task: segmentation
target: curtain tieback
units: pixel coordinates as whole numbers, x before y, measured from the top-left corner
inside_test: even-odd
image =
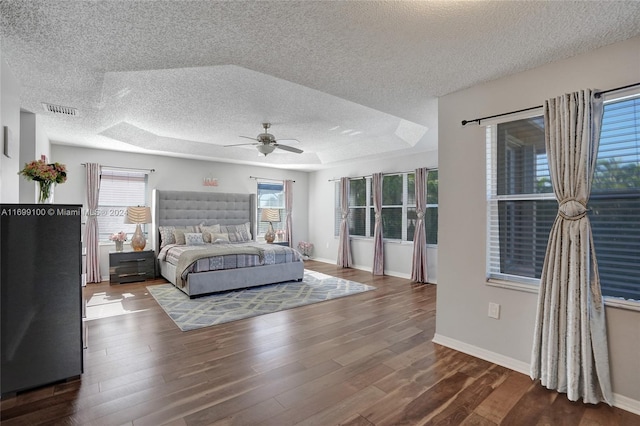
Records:
[[[419,209],[418,209],[416,214],[418,219],[422,219],[423,218],[425,213],[424,212],[423,210]]]
[[[345,220],[347,219],[349,214],[348,212],[346,213],[343,212],[342,215],[342,219]]]
[[[565,219],[573,221],[578,220],[584,217],[588,210],[586,206],[583,202],[579,201],[574,198],[568,198],[560,202],[558,209],[559,209],[558,214]]]

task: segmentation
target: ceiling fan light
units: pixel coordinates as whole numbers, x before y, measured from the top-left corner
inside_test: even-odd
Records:
[[[275,150],[275,146],[271,145],[263,144],[257,146],[257,150],[262,154],[266,156],[267,155],[271,153]]]

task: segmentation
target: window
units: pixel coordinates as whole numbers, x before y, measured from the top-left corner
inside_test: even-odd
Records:
[[[371,228],[370,215],[368,211],[372,210],[371,178],[363,178],[350,181],[349,202],[349,234],[353,236],[363,236],[368,237],[372,235],[370,231]]]
[[[116,169],[111,169],[103,167],[101,171],[98,207],[98,215],[99,241],[108,241],[111,234],[123,231],[128,234],[129,240],[135,231],[136,224],[124,224],[127,206],[146,206],[146,195],[147,173],[143,171]],[[144,231],[146,232],[146,225],[141,225]]]
[[[434,245],[438,245],[438,170],[429,170],[427,173],[427,188],[425,212],[424,219],[426,234],[426,240],[427,244]],[[407,215],[408,219],[407,240],[413,241],[417,219],[415,204],[415,173],[410,173],[408,177],[408,202]]]
[[[284,187],[283,183],[263,182],[258,182],[257,186],[258,212],[258,225],[257,230],[258,236],[264,236],[268,228],[269,223],[260,221],[263,208],[268,208],[280,210],[280,221],[275,221],[271,222],[274,230],[284,229],[286,216],[285,211],[285,202]]]
[[[489,277],[519,282],[539,284],[549,233],[557,212],[557,203],[551,186],[544,142],[544,119],[539,116],[487,126],[488,252],[487,267]],[[640,301],[640,269],[637,265],[640,254],[640,95],[633,97],[605,102],[602,130],[588,213],[591,223],[603,295]]]
[[[415,203],[415,173],[399,173],[383,175],[382,188],[382,213],[384,240],[413,241],[415,226],[417,219]],[[375,211],[373,206],[372,181],[370,177],[350,179],[349,210],[349,230],[350,236],[372,238],[374,233],[375,223]],[[429,170],[427,180],[427,201],[425,219],[425,224],[427,235],[427,244],[437,244],[438,175],[437,170]],[[337,181],[335,195],[335,236],[339,235],[339,231],[341,219],[340,204],[340,185]]]

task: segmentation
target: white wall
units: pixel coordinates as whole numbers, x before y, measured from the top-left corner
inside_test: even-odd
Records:
[[[0,138],[4,144],[3,133],[4,126],[8,126],[12,134],[13,146],[13,151],[12,158],[6,157],[3,153],[3,145],[0,143],[0,201],[4,203],[19,203],[19,179],[23,179],[18,174],[20,167],[19,149],[20,133],[20,84],[8,66],[2,58],[0,53],[0,124]]]
[[[309,209],[309,241],[314,244],[313,258],[333,263],[337,262],[338,245],[339,239],[334,236],[335,222],[335,182],[330,180],[346,177],[352,177],[368,175],[379,172],[387,173],[411,171],[421,167],[438,168],[438,155],[436,150],[418,155],[385,158],[380,160],[364,162],[355,162],[348,165],[311,173],[309,181],[310,202]],[[384,246],[385,258],[385,274],[409,278],[411,273],[411,268],[413,249],[413,243],[406,243],[386,242]],[[352,253],[355,267],[359,269],[372,270],[373,262],[373,239],[354,239],[352,241]],[[430,247],[427,252],[428,264],[428,282],[437,283],[437,264],[438,248]]]
[[[49,162],[57,161],[50,157],[50,142],[41,124],[40,116],[28,111],[20,111],[20,150],[19,154],[20,158],[20,169],[24,164],[36,159],[40,159],[42,155],[46,156]],[[21,177],[19,180],[19,201],[22,203],[33,203],[37,202],[38,192],[38,188],[36,183]]]
[[[254,176],[281,180],[286,179],[295,179],[294,189],[293,226],[294,243],[308,238],[308,226],[307,215],[309,202],[308,191],[308,174],[304,172],[231,164],[139,154],[81,148],[54,144],[51,150],[53,159],[67,165],[67,182],[55,188],[55,203],[83,204],[86,208],[85,168],[82,163],[94,162],[102,165],[134,168],[155,169],[149,176],[147,200],[151,207],[152,189],[169,190],[225,192],[234,193],[257,193],[256,180],[249,177]],[[101,257],[100,272],[103,279],[108,279],[108,252],[114,248],[112,243],[101,244]],[[202,186],[205,177],[218,178],[218,187]]]
[[[596,50],[596,51],[474,87],[439,98],[439,248],[436,340],[447,341],[453,346],[464,347],[473,352],[489,354],[489,358],[529,368],[537,294],[488,286],[485,282],[486,230],[485,147],[484,128],[476,125],[461,126],[461,121],[541,105],[545,99],[584,88],[608,89],[640,82],[640,37]],[[617,395],[617,405],[635,406],[640,411],[640,313],[607,306],[607,318],[613,390]],[[501,306],[500,320],[488,318],[488,302],[498,302]]]

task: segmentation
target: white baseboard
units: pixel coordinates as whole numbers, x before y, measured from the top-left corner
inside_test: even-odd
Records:
[[[640,415],[640,401],[615,393],[613,393],[613,401],[612,405],[623,410],[628,411],[637,415]]]
[[[400,272],[385,270],[383,274],[390,276],[407,279],[411,280],[411,274],[404,273]],[[330,264],[336,264],[336,259],[314,258],[310,259],[312,260]],[[355,269],[371,272],[371,267],[369,266],[353,265],[352,268]],[[437,284],[437,282],[429,282],[429,284]]]
[[[502,366],[529,376],[530,374],[530,364],[525,362],[514,359],[464,342],[441,335],[436,333],[432,339],[434,343],[447,347],[490,362]],[[635,414],[640,415],[640,401],[619,394],[613,393],[613,398],[612,405],[623,410],[628,411]]]
[[[433,342],[467,354],[493,363],[502,366],[529,376],[530,364],[475,346],[436,333],[433,338]]]

